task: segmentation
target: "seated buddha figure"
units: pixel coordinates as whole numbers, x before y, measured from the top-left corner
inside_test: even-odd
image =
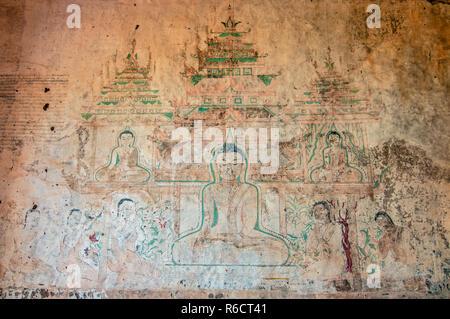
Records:
[[[105,166],[97,170],[95,177],[96,180],[102,182],[146,182],[150,180],[150,172],[145,168],[139,165],[139,154],[137,149],[134,145],[135,141],[135,136],[131,131],[127,130],[121,132],[118,138],[118,145],[112,150],[109,163]]]
[[[346,149],[343,145],[343,141],[341,135],[335,131],[330,131],[326,136],[326,142],[327,146],[322,150],[322,156],[323,164],[311,170],[310,177],[312,182],[339,183],[350,183],[361,182],[363,178],[362,173],[356,168],[349,165],[348,160],[348,154]]]
[[[236,265],[282,265],[286,263],[289,257],[289,247],[280,234],[265,228],[261,223],[259,191],[256,186],[246,181],[246,175],[248,163],[243,151],[237,148],[235,144],[226,143],[214,151],[210,167],[213,181],[205,186],[201,191],[202,203],[202,215],[200,225],[197,229],[182,236],[173,243],[172,250],[172,256],[174,264]],[[235,161],[227,160],[231,156],[235,157]]]

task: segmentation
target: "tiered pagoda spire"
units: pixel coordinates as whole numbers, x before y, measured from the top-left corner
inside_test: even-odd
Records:
[[[319,74],[319,78],[313,81],[308,88],[298,95],[294,97],[294,107],[286,111],[286,115],[292,119],[299,120],[358,120],[373,119],[377,117],[379,113],[379,109],[369,104],[368,100],[362,96],[360,89],[354,87],[352,83],[337,72],[335,68],[335,64],[329,57],[325,63],[325,71]]]
[[[100,91],[100,95],[96,97],[95,105],[91,107],[88,113],[81,114],[86,121],[94,115],[99,116],[122,115],[126,116],[139,115],[148,120],[148,116],[164,117],[170,119],[173,117],[173,112],[163,106],[159,94],[159,90],[152,87],[151,82],[152,78],[150,75],[150,57],[148,64],[144,67],[140,67],[138,59],[138,53],[135,52],[136,41],[132,40],[132,49],[124,59],[124,67],[121,72],[116,72],[112,81]]]
[[[265,74],[260,71],[264,66],[263,60],[269,54],[259,55],[253,43],[247,40],[247,36],[252,29],[244,30],[240,28],[241,22],[234,19],[231,13],[226,20],[221,22],[222,31],[211,31],[206,43],[207,47],[192,56],[198,59],[199,70],[191,69],[185,73],[188,80],[187,85],[188,105],[182,116],[186,118],[219,119],[224,119],[228,118],[244,120],[252,113],[254,118],[267,119],[277,114],[271,108],[277,104],[274,100],[275,92],[268,91],[268,87],[272,84],[272,80],[281,73]],[[211,113],[216,113],[217,117]]]

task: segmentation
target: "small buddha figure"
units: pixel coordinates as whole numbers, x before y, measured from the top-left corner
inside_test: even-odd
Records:
[[[134,145],[135,141],[135,137],[132,131],[126,130],[121,132],[118,139],[118,145],[112,151],[110,161],[106,166],[101,168],[96,172],[95,177],[96,180],[102,182],[146,182],[150,180],[150,171],[139,165],[139,154],[137,149]]]
[[[364,179],[362,173],[356,168],[349,165],[348,160],[348,154],[346,149],[343,145],[343,141],[341,135],[335,131],[330,131],[326,137],[326,142],[327,146],[322,150],[323,160],[322,165],[315,168],[311,171],[310,176],[312,182],[339,183],[353,183],[360,182]]]
[[[125,64],[126,64],[128,70],[137,70],[139,66],[137,60],[137,54],[135,53],[136,41],[134,38],[131,43],[132,47],[132,49],[130,53],[128,55],[125,60]]]
[[[172,254],[173,262],[177,264],[249,265],[282,265],[286,263],[289,257],[289,247],[280,234],[264,228],[261,222],[259,193],[256,186],[246,181],[246,175],[248,163],[244,153],[234,144],[226,144],[214,152],[210,168],[214,180],[202,189],[202,215],[201,224],[199,228],[177,239],[172,246]],[[235,161],[225,160],[231,156],[235,157]]]

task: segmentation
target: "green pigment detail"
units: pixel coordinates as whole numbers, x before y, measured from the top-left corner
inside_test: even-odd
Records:
[[[173,113],[171,112],[167,113],[162,114],[170,119],[174,118],[173,117]]]
[[[234,58],[239,62],[256,62],[257,57],[243,57],[241,58]]]
[[[197,84],[204,78],[207,76],[201,75],[192,75],[190,79],[191,84],[195,86]]]
[[[258,78],[267,86],[271,84],[272,79],[276,77],[278,75],[276,74],[270,74],[268,75],[257,75]]]
[[[213,222],[211,226],[211,228],[215,227],[217,225],[218,221],[218,213],[216,205],[216,203],[214,200],[214,211]]]

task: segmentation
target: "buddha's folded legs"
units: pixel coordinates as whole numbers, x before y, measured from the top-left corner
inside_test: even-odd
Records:
[[[231,242],[227,242],[219,240],[203,240],[194,237],[183,239],[175,243],[173,250],[174,263],[185,264],[228,265],[281,265],[286,262],[289,254],[286,246],[281,240],[273,239],[269,237],[262,239],[254,239],[250,241],[237,244]]]

